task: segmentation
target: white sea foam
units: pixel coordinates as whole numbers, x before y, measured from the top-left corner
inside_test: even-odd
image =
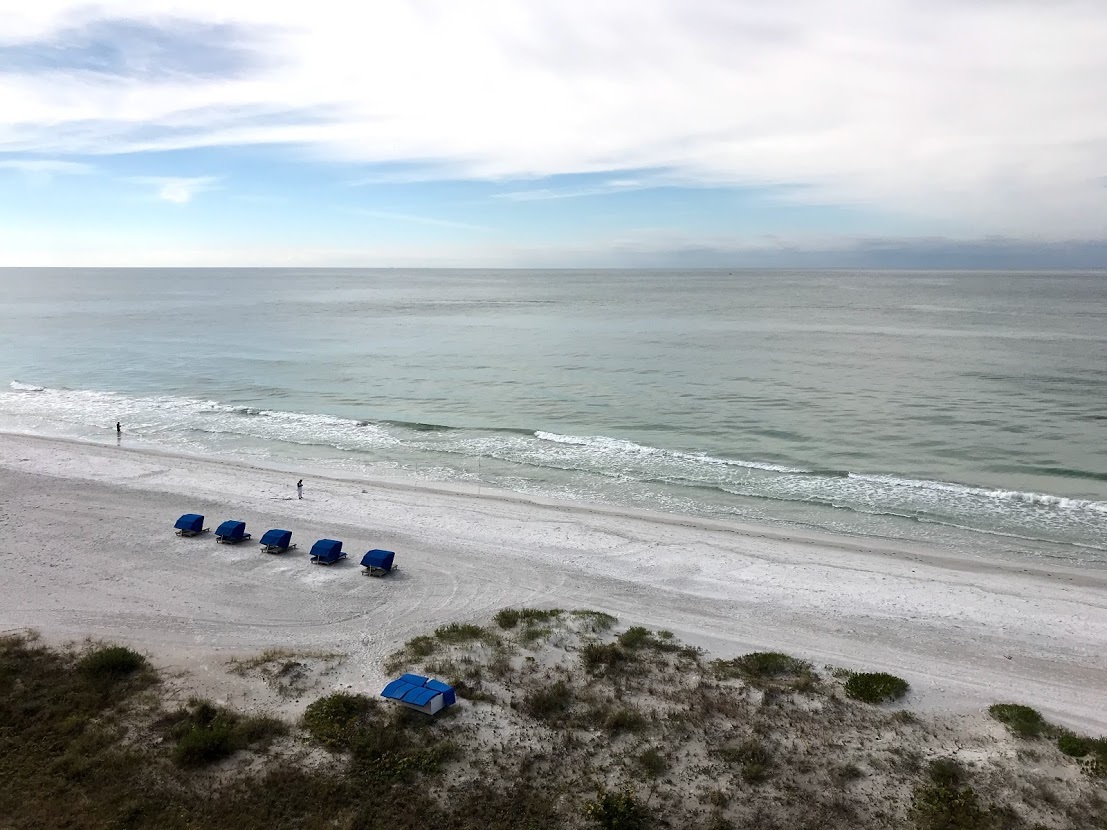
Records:
[[[27,384],[13,379],[10,384],[11,390],[26,392],[39,392],[46,391],[44,387],[31,384]]]

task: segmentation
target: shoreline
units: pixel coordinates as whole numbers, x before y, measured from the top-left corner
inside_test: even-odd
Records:
[[[852,537],[794,533],[715,520],[596,505],[571,504],[482,488],[308,474],[304,502],[296,502],[290,469],[68,439],[0,433],[3,521],[2,552],[8,577],[0,629],[38,628],[50,639],[113,638],[132,643],[232,695],[222,663],[270,647],[342,649],[351,657],[332,682],[376,694],[383,658],[411,637],[451,622],[484,618],[509,605],[589,607],[618,615],[622,623],[661,626],[722,658],[753,650],[782,650],[816,663],[897,673],[913,683],[907,707],[965,713],[1005,700],[1035,705],[1058,722],[1102,733],[1107,727],[1100,691],[1107,681],[1107,571],[1018,560],[988,559]],[[197,508],[212,526],[229,517],[244,519],[255,540],[235,548],[171,536],[172,520]],[[365,548],[395,548],[400,572],[386,580],[363,580],[355,564]],[[333,535],[344,540],[351,559],[340,568],[311,567],[305,555],[312,539]],[[264,556],[252,545],[268,525],[290,528],[301,549],[283,557]]]
[[[1077,578],[1100,572],[1103,578],[1093,578],[1092,584],[1107,586],[1107,563],[1088,562],[1078,567],[1066,564],[1041,562],[1034,554],[1013,555],[997,551],[987,556],[860,534],[839,534],[807,529],[788,530],[773,526],[617,505],[571,501],[471,484],[338,474],[332,469],[300,464],[261,463],[238,458],[209,457],[164,449],[151,445],[131,447],[77,438],[48,436],[0,430],[0,441],[10,438],[101,449],[107,451],[236,467],[266,474],[279,473],[339,484],[361,485],[383,490],[472,499],[616,518],[636,519],[668,525],[734,533],[738,535],[875,555],[916,557],[951,568],[979,572],[993,568],[1004,571],[1014,569],[1051,576],[1056,574]]]

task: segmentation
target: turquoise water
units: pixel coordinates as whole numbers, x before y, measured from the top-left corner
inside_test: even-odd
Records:
[[[1107,564],[1107,274],[392,270],[4,270],[0,282],[0,429],[114,442],[114,422],[122,419],[128,440],[180,451],[334,468],[350,474],[483,483],[489,487],[609,504],[925,542],[956,550],[1024,554]]]

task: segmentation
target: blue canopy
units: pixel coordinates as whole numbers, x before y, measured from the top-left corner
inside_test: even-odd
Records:
[[[342,545],[341,541],[326,539],[319,539],[311,548],[310,555],[324,561],[334,561],[340,558]]]
[[[217,538],[238,539],[243,538],[245,531],[245,523],[240,521],[229,520],[221,523],[217,529],[215,534]]]
[[[360,564],[365,567],[377,568],[388,571],[392,568],[395,552],[378,549],[374,549],[367,552],[363,557]]]
[[[203,529],[204,516],[199,514],[184,514],[178,519],[174,525],[175,529],[191,532],[201,532]]]
[[[260,544],[264,546],[271,547],[288,548],[291,542],[292,535],[291,531],[280,529],[270,529],[260,538]]]
[[[457,702],[453,687],[440,681],[408,673],[389,683],[381,693],[383,697],[396,700],[418,707],[426,706],[431,700],[440,695],[443,699],[443,708]]]

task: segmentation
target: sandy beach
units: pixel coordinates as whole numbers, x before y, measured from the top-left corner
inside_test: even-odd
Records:
[[[398,483],[349,480],[132,449],[0,434],[0,630],[37,629],[52,643],[93,638],[122,642],[144,651],[162,669],[228,703],[256,702],[256,692],[227,672],[226,661],[274,647],[344,652],[350,657],[326,682],[374,695],[385,681],[382,660],[411,637],[449,622],[485,619],[505,606],[591,608],[617,615],[622,623],[664,628],[722,658],[757,649],[781,650],[821,665],[892,672],[911,681],[906,707],[969,714],[1000,700],[1033,704],[1052,721],[1099,734],[1107,732],[1107,573],[1016,561],[986,561],[850,538],[784,536],[773,531],[670,516],[550,503],[510,495]],[[182,512],[202,512],[213,529],[223,519],[243,519],[256,540],[270,526],[291,529],[300,548],[280,557],[261,554],[257,544],[217,545],[211,533],[191,540],[173,536],[172,523]],[[400,570],[388,579],[365,579],[356,563],[365,549],[395,549]],[[330,568],[310,565],[306,550],[320,537],[340,538],[351,559]],[[305,477],[305,499],[295,499],[295,481]]]

